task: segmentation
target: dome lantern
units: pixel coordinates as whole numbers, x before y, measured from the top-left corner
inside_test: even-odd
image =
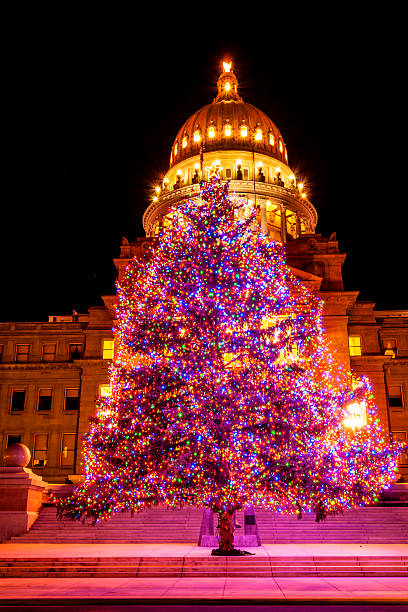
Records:
[[[232,64],[231,62],[228,63],[224,61],[223,64],[223,71],[219,78],[217,82],[218,94],[214,100],[214,103],[223,102],[235,101],[242,102],[242,98],[237,94],[238,86],[238,81],[236,77],[231,68]]]

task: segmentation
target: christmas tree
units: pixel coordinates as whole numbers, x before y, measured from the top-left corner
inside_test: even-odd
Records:
[[[387,440],[376,413],[371,386],[367,379],[353,377],[335,356],[322,327],[323,303],[294,276],[285,262],[283,245],[269,240],[257,227],[255,207],[232,195],[216,174],[201,189],[200,196],[183,202],[170,212],[168,226],[161,234],[150,259],[132,261],[118,287],[117,323],[115,327],[115,357],[110,370],[110,394],[97,401],[97,412],[84,439],[86,481],[67,499],[58,501],[60,515],[105,519],[120,511],[139,511],[158,504],[174,507],[189,505],[209,508],[219,513],[221,552],[233,550],[233,512],[249,504],[282,512],[296,513],[315,512],[317,521],[353,506],[375,502],[378,492],[389,485],[395,474],[399,449]]]

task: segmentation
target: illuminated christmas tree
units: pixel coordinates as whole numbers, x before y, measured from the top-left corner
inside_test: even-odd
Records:
[[[169,222],[149,260],[131,262],[118,289],[115,359],[111,366],[109,396],[98,399],[96,415],[84,440],[86,479],[70,498],[59,502],[59,514],[76,518],[87,516],[103,520],[120,511],[140,511],[153,505],[206,507],[220,513],[220,552],[233,552],[233,512],[250,504],[282,512],[298,513],[315,512],[317,521],[353,506],[374,502],[379,491],[390,484],[395,474],[399,449],[386,441],[375,408],[369,380],[353,377],[334,355],[322,328],[322,302],[296,278],[285,263],[283,245],[271,241],[257,229],[255,208],[243,200],[233,197],[215,174],[201,189],[200,197],[182,202],[170,213]]]

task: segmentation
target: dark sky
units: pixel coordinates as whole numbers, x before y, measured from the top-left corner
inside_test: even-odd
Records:
[[[54,13],[26,15],[24,20],[13,24],[7,73],[4,80],[6,102],[7,160],[3,166],[2,296],[0,320],[45,320],[49,314],[69,314],[73,308],[83,313],[91,304],[100,304],[99,295],[113,292],[114,272],[112,260],[119,252],[121,234],[131,239],[143,235],[141,220],[156,178],[167,169],[170,148],[180,126],[195,110],[213,100],[221,59],[231,56],[244,100],[253,103],[269,115],[281,131],[288,148],[290,164],[306,176],[309,192],[320,217],[317,231],[328,237],[335,230],[342,250],[348,253],[344,270],[346,290],[360,290],[360,299],[377,301],[377,308],[408,308],[406,271],[407,213],[405,153],[407,137],[404,51],[397,15],[337,11],[332,4],[331,13],[303,16],[296,13],[266,15],[255,7],[252,17],[238,19],[233,27],[223,28],[223,16],[207,17],[206,22],[175,8],[166,15],[138,18],[127,15]]]

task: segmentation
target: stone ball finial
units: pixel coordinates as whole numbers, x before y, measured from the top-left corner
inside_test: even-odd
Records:
[[[23,468],[27,466],[31,458],[31,453],[29,448],[24,444],[20,443],[16,443],[9,446],[5,451],[3,456],[5,467],[21,467]]]

